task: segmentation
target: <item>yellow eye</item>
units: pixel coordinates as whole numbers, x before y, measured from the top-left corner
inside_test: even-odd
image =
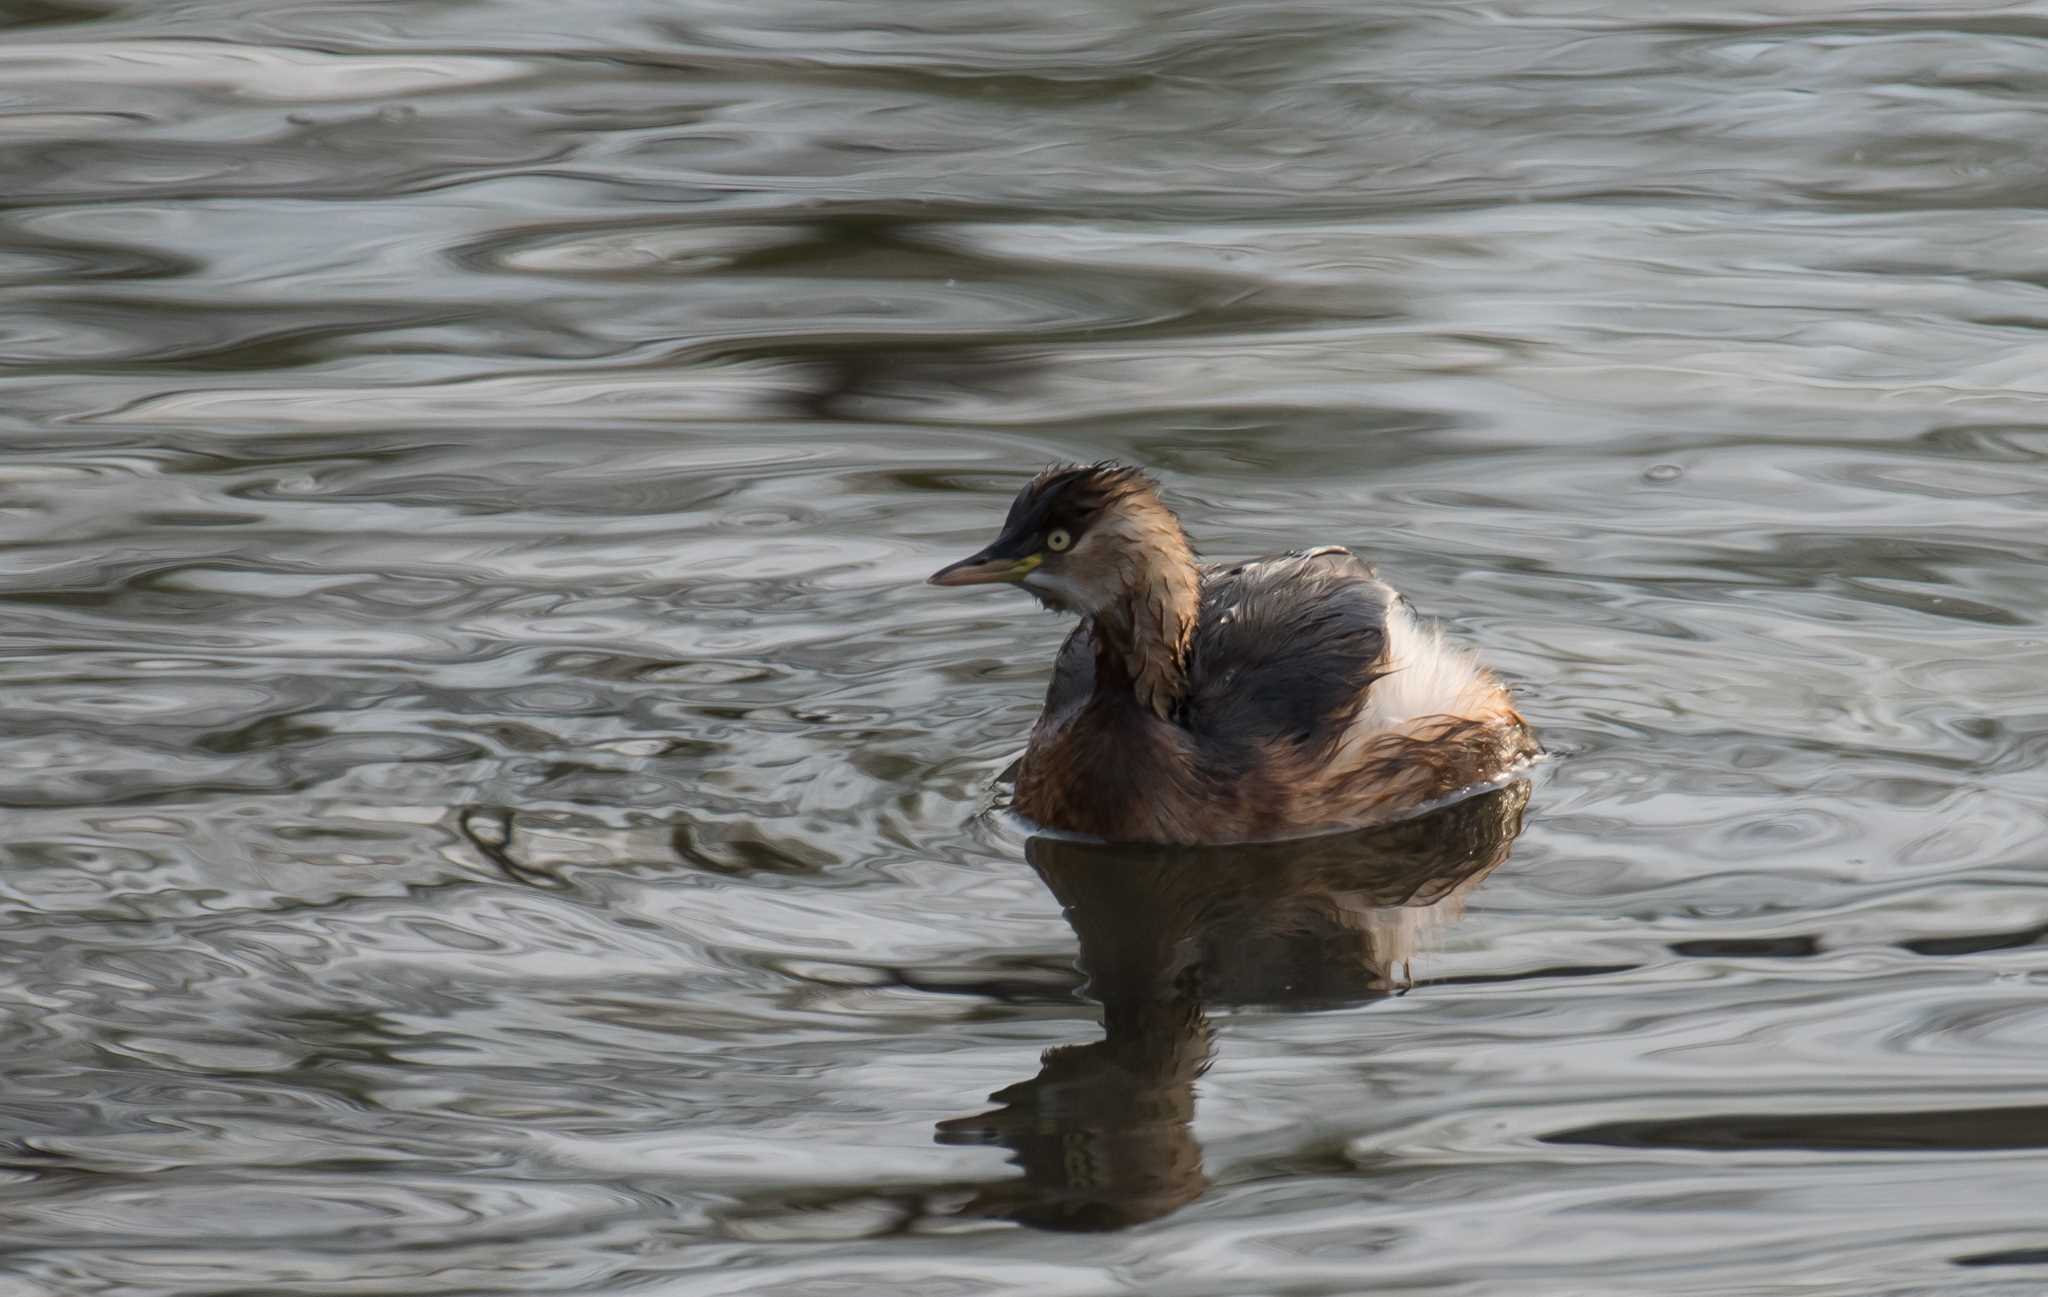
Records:
[[[1055,552],[1062,552],[1069,548],[1072,542],[1071,534],[1065,528],[1054,528],[1046,537],[1046,547]]]

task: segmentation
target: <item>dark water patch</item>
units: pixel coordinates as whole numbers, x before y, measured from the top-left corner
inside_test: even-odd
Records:
[[[1700,939],[1673,943],[1670,948],[1673,954],[1698,958],[1810,958],[1820,955],[1824,949],[1819,937],[1812,935],[1798,935],[1778,938],[1754,939]]]
[[[1955,1258],[1955,1265],[1966,1267],[1988,1267],[2048,1265],[2048,1247],[2032,1249],[2023,1248],[1968,1255]]]
[[[1052,8],[777,4],[34,4],[11,6],[1,56],[0,453],[0,1116],[9,1280],[27,1296],[589,1291],[1355,1291],[1874,1293],[2027,1291],[2042,1202],[2041,840],[2048,404],[2040,342],[2039,18],[1956,6],[1496,6]],[[1526,807],[1484,803],[1334,858],[1296,849],[1204,861],[1028,842],[988,808],[1027,734],[1063,624],[999,593],[972,600],[922,586],[1042,463],[1114,455],[1152,466],[1210,558],[1347,543],[1504,675],[1560,760],[1536,772]]]
[[[12,5],[4,15],[0,15],[0,30],[24,31],[99,20],[119,12],[120,5],[80,3],[75,0],[24,0],[18,4]]]
[[[1546,1143],[1596,1145],[1638,1149],[1681,1149],[1714,1152],[1765,1150],[1871,1152],[2015,1151],[2048,1147],[2048,1106],[1917,1112],[1715,1115],[1669,1121],[1603,1123],[1544,1136]]]
[[[1962,956],[1998,951],[2025,949],[2039,944],[2048,937],[2048,923],[2017,931],[1964,934],[1934,938],[1920,938],[1902,942],[1901,947],[1919,955],[1934,957]]]

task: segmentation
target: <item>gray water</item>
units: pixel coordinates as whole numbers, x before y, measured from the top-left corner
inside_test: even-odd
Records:
[[[36,1295],[921,1294],[2038,1294],[2048,1289],[2048,895],[2042,891],[2048,755],[2048,4],[1571,0],[1341,2],[15,0],[0,9],[0,806],[0,1296]],[[995,805],[1065,627],[1011,592],[928,590],[921,577],[987,539],[1023,476],[1048,460],[1104,455],[1153,468],[1210,557],[1348,543],[1508,676],[1558,760],[1431,821],[1290,853],[1123,854],[1027,838]]]

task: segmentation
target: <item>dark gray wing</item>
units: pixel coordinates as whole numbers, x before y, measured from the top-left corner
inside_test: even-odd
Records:
[[[1228,743],[1274,740],[1314,745],[1335,738],[1350,721],[1377,673],[1385,647],[1385,623],[1395,593],[1375,576],[1370,566],[1342,548],[1327,547],[1205,571],[1200,613],[1189,656],[1189,679],[1182,719],[1191,732]]]
[[[1085,617],[1064,641],[1056,659],[1043,710],[1044,718],[1057,723],[1064,720],[1085,703],[1093,691],[1094,679],[1095,646],[1090,622]]]

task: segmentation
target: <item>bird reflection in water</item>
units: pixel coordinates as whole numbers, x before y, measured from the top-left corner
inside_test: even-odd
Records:
[[[1209,1010],[1239,1004],[1302,1010],[1361,1003],[1411,988],[1413,959],[1434,930],[1459,916],[1468,893],[1510,854],[1530,789],[1518,782],[1398,824],[1308,840],[1223,847],[1127,846],[1040,836],[1028,843],[1028,860],[1058,899],[1077,935],[1088,993],[1102,1005],[1105,1039],[1048,1050],[1037,1075],[994,1093],[992,1110],[939,1123],[941,1143],[1005,1145],[1024,1175],[979,1188],[962,1213],[1004,1218],[1042,1229],[1112,1231],[1164,1216],[1196,1199],[1208,1185],[1194,1132],[1195,1083],[1211,1062],[1215,1041]]]

